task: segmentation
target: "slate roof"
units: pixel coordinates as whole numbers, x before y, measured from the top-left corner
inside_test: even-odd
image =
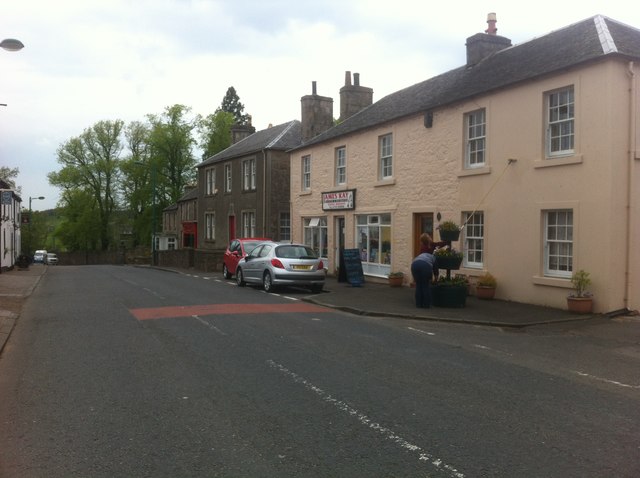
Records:
[[[287,151],[300,145],[302,141],[301,124],[297,119],[289,122],[258,131],[232,145],[226,149],[209,158],[197,165],[198,168],[233,158],[245,156],[249,154],[268,149]]]
[[[631,60],[640,59],[640,30],[601,15],[597,15],[521,44],[508,47],[484,59],[472,67],[463,66],[396,92],[381,99],[334,127],[306,142],[300,147],[305,147],[408,116],[439,108],[471,97],[559,71],[565,70],[580,64],[598,60],[610,55],[618,55]]]

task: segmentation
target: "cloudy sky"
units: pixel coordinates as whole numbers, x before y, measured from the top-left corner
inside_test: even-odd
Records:
[[[206,115],[218,108],[229,86],[234,86],[257,130],[300,118],[300,97],[311,93],[311,82],[316,80],[319,95],[334,97],[334,116],[339,116],[339,89],[344,83],[345,71],[360,73],[361,84],[374,89],[374,102],[393,92],[465,64],[465,38],[485,30],[487,13],[496,12],[498,33],[511,39],[515,45],[600,13],[640,29],[640,9],[628,0],[565,2],[516,2],[512,0],[439,2],[424,0],[165,0],[0,0],[0,38],[18,38],[26,47],[17,53],[0,50],[0,102],[8,105],[0,107],[0,165],[20,168],[17,184],[22,186],[23,206],[28,207],[28,197],[46,196],[45,200],[32,200],[33,210],[53,209],[59,199],[59,191],[48,184],[46,174],[59,169],[56,152],[59,146],[101,120],[145,121],[147,114],[159,114],[169,105],[182,104],[191,107],[193,112]]]

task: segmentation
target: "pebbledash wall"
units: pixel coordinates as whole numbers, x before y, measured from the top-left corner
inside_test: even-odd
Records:
[[[410,280],[410,263],[415,254],[418,216],[432,214],[437,227],[437,217],[462,223],[475,209],[483,215],[484,236],[483,262],[460,270],[472,279],[487,270],[498,278],[497,298],[563,308],[572,285],[568,277],[554,277],[545,273],[545,218],[549,211],[570,211],[573,217],[573,270],[585,269],[591,273],[596,312],[640,308],[640,254],[634,245],[640,244],[640,163],[638,98],[640,67],[618,57],[531,81],[433,111],[432,124],[427,128],[423,113],[294,150],[291,158],[292,232],[295,242],[326,234],[326,246],[321,252],[327,256],[330,272],[335,272],[337,261],[338,218],[344,218],[345,248],[360,247],[357,219],[389,217],[389,251],[371,267],[364,263],[369,280],[383,279],[390,271],[404,271],[406,285]],[[575,96],[575,154],[548,159],[545,144],[545,98],[549,92],[571,87]],[[482,109],[486,111],[486,158],[483,168],[464,169],[465,114]],[[323,211],[321,192],[355,191],[355,209]],[[379,137],[392,134],[393,175],[389,180],[379,180]],[[336,149],[346,148],[346,183],[336,186]],[[311,158],[311,189],[302,190],[302,165],[305,157]],[[325,224],[327,230],[318,234],[308,228]],[[464,248],[464,235],[456,246]]]

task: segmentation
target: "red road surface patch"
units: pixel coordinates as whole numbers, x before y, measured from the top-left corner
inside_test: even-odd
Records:
[[[301,303],[283,304],[223,304],[180,306],[176,306],[156,308],[144,308],[130,309],[131,314],[139,320],[145,320],[165,318],[172,318],[213,315],[224,314],[245,314],[268,313],[322,312],[328,312],[326,308],[306,303]]]

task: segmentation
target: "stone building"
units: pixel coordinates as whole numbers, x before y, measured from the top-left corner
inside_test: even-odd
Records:
[[[467,64],[389,95],[355,113],[291,151],[291,211],[292,239],[312,245],[328,260],[330,272],[335,272],[340,247],[360,249],[364,271],[369,280],[382,279],[392,271],[403,271],[408,285],[411,259],[416,255],[420,233],[429,232],[438,241],[437,225],[451,219],[462,226],[461,240],[453,245],[465,252],[462,272],[472,280],[487,270],[498,278],[498,298],[564,308],[573,272],[583,269],[591,273],[596,312],[640,308],[640,252],[634,245],[640,243],[640,95],[640,30],[598,15],[518,45],[497,34],[494,15],[489,16],[487,31],[466,38]]]

